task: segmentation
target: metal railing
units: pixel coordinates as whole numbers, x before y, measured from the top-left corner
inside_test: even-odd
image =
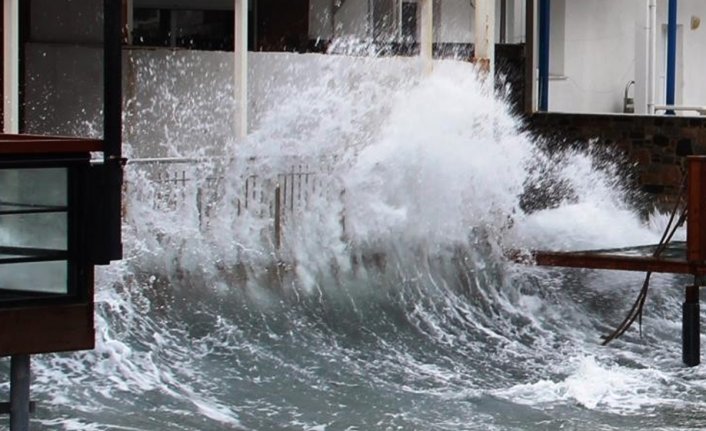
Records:
[[[312,200],[323,195],[334,182],[329,163],[323,160],[308,160],[298,157],[289,157],[274,164],[280,168],[272,172],[264,172],[257,168],[257,159],[245,159],[241,169],[234,169],[235,176],[228,175],[228,167],[236,160],[231,158],[169,158],[137,159],[129,161],[126,169],[136,169],[152,187],[151,199],[154,210],[175,211],[178,206],[192,200],[198,215],[199,229],[206,230],[216,211],[224,204],[232,204],[234,219],[246,216],[272,220],[271,232],[273,243],[278,250],[281,246],[285,226],[294,224],[310,208]],[[132,185],[129,174],[125,183],[128,188]]]

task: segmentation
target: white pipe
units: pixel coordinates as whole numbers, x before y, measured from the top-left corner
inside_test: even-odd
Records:
[[[475,5],[475,60],[482,70],[490,76],[494,76],[495,15],[495,0],[476,0]]]
[[[4,0],[3,11],[4,20],[3,43],[3,56],[4,60],[3,77],[3,115],[4,133],[19,133],[19,37],[18,0]]]
[[[430,74],[433,69],[433,60],[432,56],[433,40],[433,0],[421,0],[420,39],[420,55],[423,65],[423,70],[425,74]]]
[[[647,113],[651,115],[655,113],[656,76],[656,54],[657,12],[656,8],[657,8],[656,0],[649,0],[649,15],[648,36],[649,40],[648,45],[648,55],[647,84]]]
[[[248,61],[247,57],[248,13],[248,0],[234,0],[234,64],[235,131],[236,137],[241,138],[247,137],[248,129],[248,94],[247,83]]]
[[[671,105],[654,105],[654,111],[694,111],[701,115],[706,115],[706,106]]]

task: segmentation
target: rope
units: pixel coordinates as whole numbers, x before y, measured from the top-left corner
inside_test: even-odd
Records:
[[[643,283],[635,302],[625,318],[612,333],[603,337],[602,345],[604,346],[623,335],[632,325],[638,319],[639,331],[641,337],[642,335],[642,322],[643,312],[649,288],[649,284],[652,272],[647,272]],[[653,253],[653,257],[658,258],[666,248],[679,226],[683,224],[686,219],[687,213],[687,206],[685,205],[676,223],[674,221],[680,205],[684,199],[686,191],[687,178],[685,174],[682,180],[679,197],[675,203],[674,207],[671,213],[670,218],[657,247]]]

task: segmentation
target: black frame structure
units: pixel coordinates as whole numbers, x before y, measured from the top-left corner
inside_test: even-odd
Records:
[[[65,286],[57,290],[43,290],[35,287],[3,289],[0,283],[0,356],[11,356],[10,403],[0,403],[0,413],[10,413],[10,431],[24,431],[29,429],[30,400],[30,354],[92,349],[95,343],[94,314],[94,265],[103,265],[122,258],[121,225],[123,166],[121,144],[122,122],[122,47],[124,12],[122,0],[103,0],[104,48],[104,140],[18,135],[0,135],[0,173],[6,170],[65,169],[65,202],[59,205],[42,203],[25,194],[21,199],[8,198],[0,204],[0,222],[6,218],[57,214],[66,221],[54,224],[66,247],[58,248],[36,247],[23,242],[0,245],[0,265],[66,262],[64,280],[56,279],[56,286]],[[91,153],[103,151],[103,163],[92,163]]]

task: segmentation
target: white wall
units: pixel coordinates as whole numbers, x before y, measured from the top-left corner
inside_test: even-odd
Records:
[[[309,0],[309,38],[312,39],[330,40],[333,36],[333,2],[330,0]]]
[[[233,56],[227,52],[156,49],[130,49],[124,51],[124,138],[132,149],[125,155],[130,158],[194,156],[195,151],[205,155],[219,155],[233,137]],[[98,48],[57,45],[32,44],[27,47],[28,55],[27,74],[33,77],[27,91],[28,110],[26,116],[30,132],[67,135],[102,136],[102,71],[99,59],[103,52]],[[249,129],[256,132],[271,111],[279,106],[284,98],[290,98],[302,91],[329,91],[333,88],[350,88],[375,80],[394,87],[399,80],[421,75],[421,62],[416,58],[389,57],[385,58],[351,57],[329,55],[251,52],[249,56]],[[283,131],[283,140],[287,138],[297,124]],[[359,95],[367,100],[367,91],[360,91]]]
[[[438,30],[438,42],[469,43],[473,42],[474,16],[474,11],[471,7],[470,2],[466,0],[442,0],[440,6],[440,27]]]
[[[337,11],[334,17],[334,37],[347,37],[360,39],[364,39],[368,37],[369,24],[368,17],[368,0],[345,0],[342,4],[341,8]]]
[[[636,80],[636,93],[631,88],[630,95],[636,95],[636,113],[645,112],[646,64],[647,47],[644,40],[647,0],[566,0],[565,35],[563,46],[563,76],[554,76],[550,81],[549,111],[622,113],[625,88],[629,81]],[[706,106],[706,54],[706,29],[704,23],[695,29],[691,28],[692,17],[706,20],[706,3],[702,0],[679,0],[678,18],[679,32],[677,66],[677,104]],[[665,102],[666,35],[667,11],[668,0],[658,0],[657,39],[656,102],[660,104]],[[552,61],[556,62],[562,55],[553,53],[562,47],[552,40]],[[557,17],[552,16],[552,22],[556,23]],[[558,69],[552,66],[552,72]]]
[[[685,105],[691,105],[706,106],[706,3],[702,0],[679,0],[678,23],[682,27],[683,42],[682,51],[683,70],[676,73],[682,78],[683,88],[677,90],[677,94],[681,94],[681,103]],[[696,29],[691,28],[692,16],[702,21]]]
[[[346,0],[342,2],[342,7],[334,13],[330,0],[310,0],[309,35],[312,39],[320,38],[326,40],[333,38],[351,38],[364,39],[369,37],[369,25],[368,12],[369,0]],[[450,43],[469,43],[473,42],[474,11],[469,0],[435,0],[434,4],[435,20],[435,42]],[[524,2],[519,0],[508,0],[510,21],[508,26],[511,40],[515,43],[525,36],[519,34],[524,27]],[[499,12],[495,15],[499,20]]]
[[[563,76],[551,78],[549,89],[549,110],[571,112],[622,112],[624,88],[628,82],[634,79],[635,58],[636,4],[643,0],[566,0],[564,29],[565,29]],[[561,17],[552,17],[551,21],[556,23]],[[555,66],[557,70],[562,68]]]

